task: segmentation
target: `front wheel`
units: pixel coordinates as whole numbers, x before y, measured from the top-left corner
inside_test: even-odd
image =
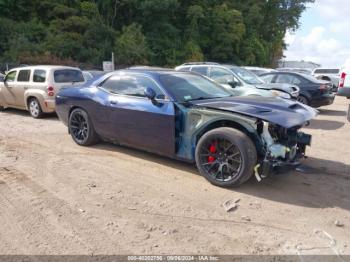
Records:
[[[257,154],[255,146],[251,139],[246,135],[240,131],[232,128],[225,127],[215,129],[208,132],[201,137],[197,145],[195,157],[198,170],[208,181],[215,185],[225,187],[233,186],[242,184],[252,176],[257,160]]]
[[[68,129],[69,127],[69,132],[71,135],[73,139],[78,145],[85,146],[89,146],[95,144],[98,140],[98,136],[94,129],[93,124],[88,115],[83,109],[77,108],[72,111],[69,118]]]

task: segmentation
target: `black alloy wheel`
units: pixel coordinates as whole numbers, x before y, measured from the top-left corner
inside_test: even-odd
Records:
[[[257,154],[255,146],[251,139],[245,134],[238,130],[228,127],[224,127],[211,130],[203,135],[197,144],[195,157],[198,170],[205,178],[213,184],[218,186],[227,187],[241,184],[248,180],[252,176],[254,168],[257,163]]]
[[[97,142],[98,138],[98,137],[95,131],[92,123],[87,113],[83,110],[79,108],[74,110],[73,110],[69,118],[69,131],[74,141],[78,144],[84,146],[88,146],[93,144]]]
[[[227,139],[219,136],[213,136],[202,145],[200,149],[200,159],[202,167],[206,170],[207,173],[215,179],[224,182],[231,180],[238,175],[242,167],[242,158],[241,153],[237,147],[237,146]]]

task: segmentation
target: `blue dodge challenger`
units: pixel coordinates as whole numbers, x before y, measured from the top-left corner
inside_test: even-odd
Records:
[[[144,150],[165,156],[191,162],[195,162],[200,173],[213,184],[224,187],[238,185],[246,181],[254,174],[259,181],[278,167],[283,166],[296,166],[305,155],[306,146],[311,145],[311,136],[300,132],[300,129],[316,116],[317,111],[298,102],[280,98],[266,98],[254,96],[239,97],[203,76],[187,72],[177,72],[172,70],[144,68],[115,71],[78,88],[74,87],[64,89],[56,96],[56,108],[58,116],[68,128],[69,133],[78,145],[89,146],[101,140]]]

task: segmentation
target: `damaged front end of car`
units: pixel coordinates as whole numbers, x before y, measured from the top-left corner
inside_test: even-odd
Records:
[[[300,163],[300,159],[305,158],[306,156],[306,147],[311,145],[312,138],[311,135],[299,131],[302,126],[299,126],[291,128],[286,128],[260,120],[257,123],[257,133],[260,139],[261,148],[260,149],[260,158],[254,170],[255,176],[258,181],[266,177],[278,168],[281,167],[291,167],[289,168],[297,167]]]
[[[196,124],[186,126],[192,126],[193,130],[203,130],[202,126],[209,126],[212,128],[223,127],[231,127],[239,130],[251,138],[256,147],[258,160],[254,170],[255,175],[258,181],[279,169],[294,168],[300,164],[300,160],[305,157],[306,147],[311,145],[312,136],[302,132],[301,129],[309,123],[319,112],[315,109],[291,100],[271,98],[238,97],[214,100],[192,102],[192,106],[186,119]],[[200,120],[193,121],[192,113],[195,111]],[[211,128],[204,128],[205,131]],[[210,123],[220,123],[215,125]],[[191,134],[191,129],[187,131]]]

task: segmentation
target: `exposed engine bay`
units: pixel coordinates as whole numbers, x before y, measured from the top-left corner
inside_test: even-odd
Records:
[[[264,121],[260,121],[257,126],[257,131],[261,139],[263,147],[264,156],[255,168],[255,175],[258,181],[267,176],[275,167],[288,166],[295,166],[299,165],[299,160],[305,157],[306,146],[311,146],[312,136],[299,131],[302,126],[287,129]]]

